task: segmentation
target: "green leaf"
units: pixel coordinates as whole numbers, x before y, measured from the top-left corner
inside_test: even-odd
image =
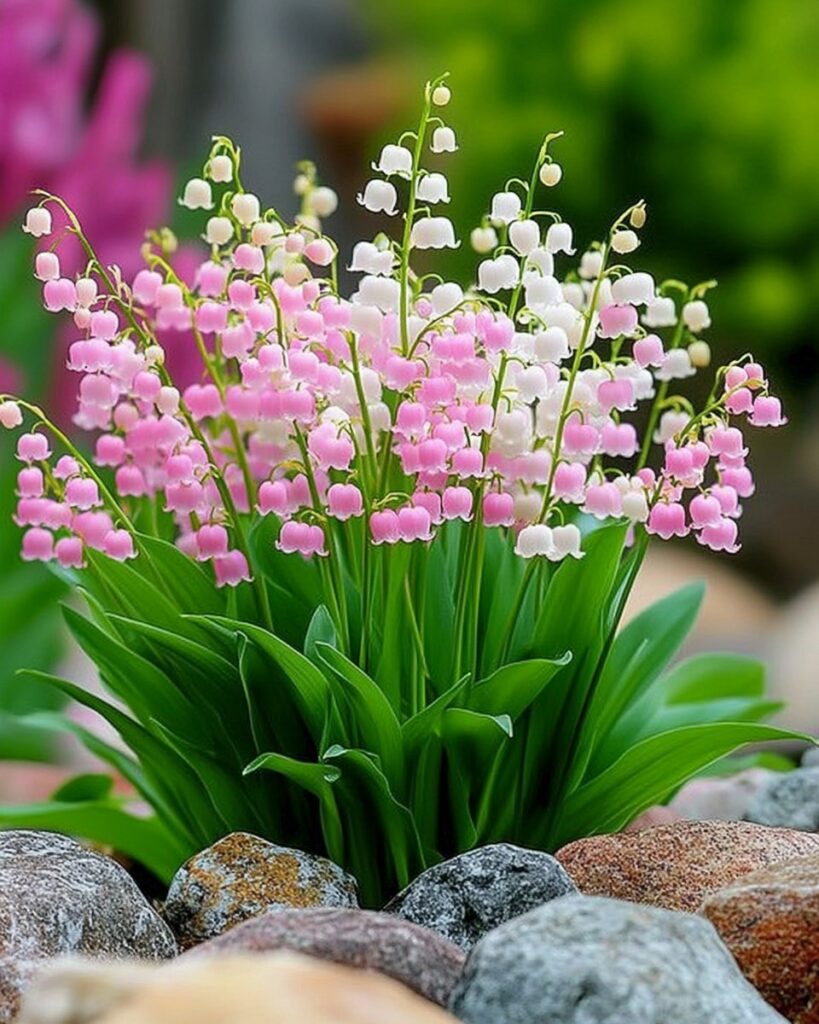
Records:
[[[321,669],[323,665],[316,647],[317,642],[322,642],[337,649],[338,643],[335,626],[327,607],[323,604],[317,607],[310,621],[304,641],[304,655],[316,666]]]
[[[88,773],[75,776],[60,786],[52,795],[51,800],[58,802],[80,802],[102,800],[110,796],[112,792],[114,780],[111,775]]]
[[[262,769],[276,773],[315,796],[319,803],[324,838],[329,856],[338,863],[344,858],[344,846],[343,829],[333,785],[342,776],[339,768],[323,763],[310,763],[296,760],[279,753],[265,753],[260,755],[244,769],[246,775]]]
[[[619,830],[650,805],[662,802],[684,782],[738,747],[767,740],[802,739],[806,737],[788,730],[766,725],[746,723],[718,723],[683,727],[648,738],[635,745],[606,770],[567,796],[559,812],[553,834],[546,836],[534,834],[550,848],[556,848],[579,836]]]
[[[173,835],[154,818],[144,818],[131,815],[122,808],[122,801],[100,800],[62,802],[54,800],[33,804],[0,806],[0,826],[10,828],[31,828],[63,832],[113,847],[143,864],[167,884],[187,855],[178,846]]]
[[[318,654],[331,671],[344,685],[335,689],[337,701],[348,707],[347,727],[354,736],[357,731],[362,747],[378,756],[385,774],[391,785],[400,791],[403,787],[404,777],[403,745],[400,725],[391,705],[377,683],[340,652],[326,644],[320,642],[316,644]]]
[[[532,659],[505,665],[471,689],[465,705],[472,710],[487,715],[508,715],[513,722],[537,699],[557,671],[567,665],[572,655],[568,652],[558,659]]]
[[[214,582],[199,565],[179,550],[174,544],[141,533],[138,537],[139,546],[148,555],[147,559],[136,559],[132,565],[149,583],[156,584],[161,580],[162,587],[182,614],[213,615],[223,614],[225,609],[225,598]]]

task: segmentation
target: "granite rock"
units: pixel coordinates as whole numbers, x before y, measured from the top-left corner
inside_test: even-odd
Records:
[[[433,931],[392,915],[364,910],[322,908],[271,912],[250,920],[186,953],[184,959],[244,952],[269,952],[283,949],[305,954],[349,966],[376,971],[401,982],[433,1002],[444,1006],[459,975],[465,958],[463,951]]]
[[[562,865],[552,855],[507,844],[492,844],[465,853],[427,869],[387,905],[385,911],[434,930],[467,951],[487,932],[506,921],[553,899],[576,891],[576,887]]]
[[[464,1024],[638,1024],[783,1024],[784,1019],[768,1005],[744,978],[709,922],[694,915],[603,898],[575,895],[557,899],[508,922],[488,934],[472,949],[449,1007]]]
[[[177,947],[171,932],[149,905],[128,873],[117,862],[87,849],[69,837],[49,832],[17,830],[0,832],[0,1012],[0,1023],[12,1019],[22,990],[42,959],[68,953],[78,953],[107,958],[133,957],[161,960],[176,955]]]
[[[748,872],[819,850],[819,837],[794,830],[769,828],[745,822],[699,821],[680,821],[635,832],[586,837],[564,847],[556,854],[582,893],[613,897],[675,910],[696,911],[706,895],[727,885]]]
[[[745,975],[769,1003],[795,1024],[819,1024],[819,852],[744,875],[733,884],[707,897],[700,910],[715,926]]]
[[[769,826],[778,826],[812,832],[819,832],[819,765],[811,767],[800,768],[791,772],[778,774],[756,793],[745,814],[746,820]]]
[[[248,833],[232,833],[188,860],[178,871],[171,884],[164,908],[164,916],[184,949],[212,938],[248,919],[273,910],[315,907],[356,907],[358,903],[356,881],[334,863],[326,858],[279,846]]]

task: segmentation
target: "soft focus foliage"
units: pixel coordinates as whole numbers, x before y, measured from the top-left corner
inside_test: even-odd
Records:
[[[588,832],[615,829],[741,744],[785,735],[758,722],[775,708],[763,698],[760,666],[729,656],[697,658],[664,672],[696,615],[701,589],[688,587],[617,630],[649,537],[687,536],[716,551],[737,551],[741,502],[755,491],[741,422],[753,429],[786,422],[761,366],[748,355],[717,370],[705,404],[696,410],[676,385],[710,363],[708,283],[690,286],[630,269],[647,213],[638,201],[576,260],[572,227],[544,206],[563,176],[545,137],[528,180],[507,180],[469,237],[482,256],[469,289],[416,270],[417,252],[458,247],[454,223],[439,211],[450,199],[444,164],[459,142],[443,116],[451,93],[442,78],[427,86],[418,129],[385,146],[357,200],[370,211],[401,219],[395,239],[383,232],[354,246],[350,269],[362,276],[349,300],[338,292],[338,249],[322,228],[338,199],[305,164],[295,184],[302,208],[292,224],[242,188],[239,150],[218,136],[201,173],[186,184],[181,203],[202,213],[209,253],[189,287],[167,262],[175,239],[155,232],[142,250],[148,265],[129,281],[99,259],[71,209],[49,192],[25,216],[24,230],[40,241],[34,267],[49,313],[69,312],[79,336],[69,347],[69,368],[80,376],[76,425],[96,433],[94,467],[36,404],[0,395],[0,424],[12,430],[35,421],[18,439],[17,511],[24,560],[54,562],[82,589],[89,618],[67,610],[69,627],[124,710],[67,682],[35,673],[33,677],[97,712],[120,734],[129,755],[59,715],[39,715],[37,724],[71,732],[133,784],[156,817],[135,818],[97,777],[80,781],[46,806],[1,810],[0,820],[66,828],[120,847],[165,876],[183,856],[231,829],[249,829],[287,844],[325,851],[357,876],[366,902],[375,906],[430,863],[479,843],[508,839],[549,849]],[[160,338],[167,331],[187,337],[201,360],[201,379],[182,389],[169,371]],[[53,210],[88,257],[80,276],[65,273]],[[629,415],[646,406],[647,426],[641,438]]]
[[[388,1],[366,5],[385,45],[400,56],[413,55],[413,71],[449,67],[460,85],[452,101],[459,121],[474,126],[473,137],[452,173],[455,216],[466,224],[478,216],[484,198],[510,166],[523,166],[532,139],[545,123],[567,130],[564,159],[573,169],[564,186],[565,213],[584,236],[637,192],[649,198],[652,216],[648,234],[652,270],[692,277],[704,266],[721,282],[714,299],[720,339],[747,339],[797,397],[808,398],[804,374],[817,374],[814,339],[819,291],[818,196],[819,150],[809,126],[819,121],[819,93],[815,57],[819,44],[819,7],[811,0],[743,0],[733,3],[693,0],[674,5],[648,0],[526,0],[505,4],[490,0]]]

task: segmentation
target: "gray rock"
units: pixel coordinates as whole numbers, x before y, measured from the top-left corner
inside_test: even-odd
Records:
[[[354,879],[333,862],[323,857],[276,845],[248,833],[233,833],[191,858],[181,867],[172,881],[164,909],[164,915],[184,950],[214,937],[244,921],[272,910],[315,907],[358,907],[357,886]]]
[[[747,982],[709,922],[697,916],[605,898],[576,895],[559,898],[497,928],[474,946],[450,1003],[451,1011],[467,1024],[498,1024],[502,1021],[518,1024],[679,1024],[781,1024],[786,1020],[770,1007]]]
[[[494,844],[467,852],[426,870],[386,906],[385,911],[434,930],[467,951],[485,934],[506,921],[553,899],[577,891],[568,873],[556,859],[548,854],[507,844]]]
[[[810,767],[819,766],[819,745],[815,745],[808,748],[802,755],[801,764],[802,767]]]
[[[262,953],[285,949],[349,966],[377,971],[401,982],[433,1002],[445,1005],[462,969],[465,957],[460,949],[433,931],[384,913],[354,909],[333,909],[326,908],[272,912],[250,920],[184,954],[184,958],[197,958],[215,954]]]
[[[745,816],[748,821],[769,826],[781,826],[808,832],[819,832],[819,766],[796,769],[791,772],[779,774],[755,794]]]
[[[69,837],[49,832],[15,830],[0,832],[0,1023],[12,1019],[21,993],[41,959],[71,953],[107,958],[165,959],[176,955],[177,949],[173,935],[145,899],[128,873],[117,862],[87,849]]]

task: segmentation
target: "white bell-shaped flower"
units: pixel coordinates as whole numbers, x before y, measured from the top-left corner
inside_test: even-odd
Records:
[[[211,185],[205,180],[200,178],[192,178],[186,183],[183,195],[179,201],[181,205],[191,210],[200,209],[210,210],[213,206]]]
[[[531,403],[546,396],[549,388],[548,378],[543,368],[537,365],[533,365],[524,368],[518,373],[515,382],[521,400],[527,404]]]
[[[531,308],[556,305],[564,300],[560,284],[555,277],[531,273],[526,275],[525,282],[525,293],[526,305]]]
[[[579,560],[584,554],[581,549],[581,534],[579,528],[574,524],[557,526],[552,529],[552,550],[546,555],[550,560],[558,561],[568,556]]]
[[[380,250],[374,243],[363,241],[356,244],[353,249],[352,260],[348,270],[355,272],[361,272],[374,275],[390,275],[394,262],[394,257],[391,249]]]
[[[653,277],[649,274],[644,272],[640,272],[625,275],[617,279],[612,285],[611,292],[614,302],[620,305],[628,304],[641,305],[652,301],[655,297],[655,285]]]
[[[421,217],[413,225],[410,236],[410,244],[412,248],[426,249],[457,248],[458,244],[455,238],[453,223],[446,217]]]
[[[491,294],[502,290],[514,288],[518,282],[519,272],[519,264],[511,254],[504,254],[494,259],[485,260],[480,263],[478,269],[478,284],[480,289]]]
[[[603,266],[603,253],[599,250],[589,250],[582,254],[579,270],[579,275],[586,280],[594,280],[599,276]]]
[[[509,239],[512,245],[520,255],[524,256],[528,255],[539,246],[540,238],[540,230],[538,224],[532,219],[511,222],[509,229]]]
[[[241,224],[246,227],[250,226],[260,219],[260,202],[257,196],[251,193],[238,193],[231,199],[231,208],[234,215]]]
[[[433,288],[429,295],[433,316],[438,317],[455,308],[463,300],[464,294],[462,288],[455,282],[445,282]]]
[[[684,323],[691,331],[696,333],[711,326],[711,322],[709,309],[706,303],[701,300],[695,300],[686,303],[682,309],[682,315]]]
[[[211,218],[207,221],[205,233],[206,240],[211,244],[216,245],[223,245],[230,241],[233,236],[233,225],[230,219],[226,217],[217,216]]]
[[[633,523],[641,523],[646,521],[649,513],[647,498],[644,489],[630,489],[622,496],[622,507],[623,515]]]
[[[455,152],[458,148],[455,134],[452,128],[448,126],[439,126],[434,129],[430,146],[431,151],[435,153],[451,152]]]
[[[559,363],[570,355],[569,340],[565,330],[558,326],[552,326],[543,331],[538,332],[534,338],[534,350],[537,359],[542,362]]]
[[[652,328],[659,328],[673,326],[677,323],[677,318],[674,300],[669,297],[657,296],[651,301],[647,303],[642,319],[645,326]]]
[[[696,371],[692,364],[688,350],[683,347],[666,352],[661,365],[656,371],[654,375],[657,380],[666,381],[686,378],[694,375]]]
[[[450,201],[447,178],[442,174],[435,172],[423,175],[418,184],[416,192],[417,199],[428,204],[446,203]]]
[[[400,286],[398,281],[388,277],[367,275],[361,279],[358,290],[352,297],[354,302],[358,304],[376,306],[384,313],[397,312],[400,300]]]
[[[561,286],[564,300],[576,309],[580,310],[584,307],[585,295],[582,283],[571,282],[563,282]]]
[[[554,274],[554,256],[541,246],[530,251],[525,262],[525,270],[533,269],[538,270],[542,275],[551,276]]]
[[[515,192],[508,191],[496,193],[492,199],[490,218],[494,224],[499,225],[509,224],[518,219],[521,211],[521,199]]]
[[[653,441],[658,444],[664,444],[675,437],[679,433],[686,428],[691,418],[689,414],[685,412],[672,410],[668,410],[661,415],[658,427],[653,437]]]
[[[358,194],[357,201],[372,213],[383,212],[390,215],[396,214],[397,194],[395,187],[389,182],[379,179],[372,179],[366,184],[363,194]]]
[[[353,303],[350,310],[351,316],[351,328],[360,335],[371,335],[375,337],[379,336],[382,328],[384,315],[376,305],[369,305]]]
[[[207,172],[212,181],[222,183],[227,183],[231,181],[233,177],[233,164],[230,157],[225,154],[219,154],[211,158],[207,167]]]
[[[338,207],[338,195],[332,188],[325,186],[320,186],[313,189],[309,194],[307,198],[307,205],[309,209],[316,217],[323,218],[327,217],[333,214]]]
[[[412,171],[413,159],[413,154],[408,148],[393,144],[387,144],[382,149],[378,163],[374,165],[374,169],[385,175],[397,174],[409,177]]]
[[[555,550],[553,542],[553,531],[544,524],[533,524],[524,527],[518,535],[515,547],[515,553],[522,557],[527,559],[539,556],[549,558]]]
[[[547,231],[545,242],[547,250],[551,253],[555,253],[562,252],[568,255],[573,255],[575,251],[573,247],[573,234],[571,226],[564,222],[558,222],[550,225]]]

